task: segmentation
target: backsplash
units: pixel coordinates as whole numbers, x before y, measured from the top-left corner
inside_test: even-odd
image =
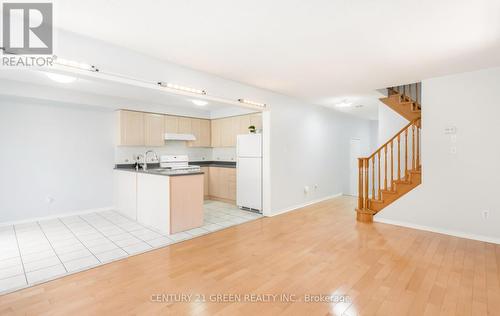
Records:
[[[187,147],[185,141],[167,141],[166,146],[160,147],[115,147],[115,164],[134,163],[136,155],[144,155],[145,152],[150,149],[154,151],[159,155],[188,155],[190,161],[211,160],[212,156],[212,148],[197,148]],[[148,162],[153,162],[153,154],[148,154]]]
[[[166,145],[162,147],[115,147],[115,163],[120,164],[135,163],[135,158],[139,155],[143,155],[147,150],[151,149],[159,155],[188,155],[190,161],[209,161],[213,160],[220,161],[236,161],[236,148],[198,148],[188,147],[184,141],[167,141]],[[148,162],[153,162],[153,156],[151,153],[148,157]]]
[[[234,147],[224,147],[222,148],[213,148],[212,151],[212,159],[210,160],[217,161],[236,161],[236,148]]]

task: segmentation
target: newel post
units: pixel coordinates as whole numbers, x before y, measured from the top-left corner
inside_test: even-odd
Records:
[[[363,188],[364,181],[363,177],[364,173],[364,158],[358,158],[358,209],[360,210],[364,209],[364,186]]]

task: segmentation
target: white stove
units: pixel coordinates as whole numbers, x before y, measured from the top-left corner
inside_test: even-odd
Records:
[[[201,170],[200,166],[193,165],[189,165],[189,160],[187,155],[163,155],[161,156],[160,157],[160,168],[163,168],[171,170],[180,171],[201,171]]]

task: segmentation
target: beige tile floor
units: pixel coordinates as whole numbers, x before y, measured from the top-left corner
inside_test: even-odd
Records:
[[[114,211],[106,211],[86,214],[0,227],[0,295],[59,277],[84,270],[140,253],[165,246],[259,218],[262,215],[240,210],[233,205],[215,201],[207,201],[204,206],[204,226],[172,235],[166,235],[138,223]]]

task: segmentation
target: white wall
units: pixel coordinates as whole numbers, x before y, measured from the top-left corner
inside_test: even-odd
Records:
[[[377,147],[382,145],[385,143],[405,126],[410,122],[383,103],[379,101],[378,120],[378,133],[377,137],[378,145]]]
[[[272,204],[273,212],[277,213],[295,206],[340,193],[350,192],[349,179],[350,139],[355,138],[360,138],[362,146],[362,154],[367,155],[370,150],[370,124],[368,120],[362,120],[322,107],[302,104],[296,101],[283,99],[286,102],[274,103],[271,113],[271,164]],[[309,186],[311,190],[309,194],[304,193],[304,186]],[[313,190],[314,184],[318,184],[318,190]]]
[[[92,107],[75,107],[70,105],[60,106],[26,104],[10,101],[0,100],[0,175],[0,222],[23,220],[29,218],[45,217],[51,215],[112,206],[112,169],[114,161],[113,144],[113,116],[111,111]],[[53,203],[47,203],[47,197],[53,197]]]
[[[422,154],[423,184],[376,215],[376,220],[442,232],[455,235],[500,243],[500,187],[498,183],[500,172],[500,118],[500,68],[486,70],[437,78],[423,81],[422,90],[422,104],[423,108],[422,125]],[[444,129],[451,126],[457,127],[456,144],[452,140],[452,136],[444,134]],[[483,210],[489,210],[489,219],[483,219]],[[451,153],[451,146],[458,148],[456,154]]]
[[[370,123],[370,153],[372,153],[376,150],[378,149],[379,145],[379,135],[378,137],[379,129],[379,121],[377,120],[371,120]]]

